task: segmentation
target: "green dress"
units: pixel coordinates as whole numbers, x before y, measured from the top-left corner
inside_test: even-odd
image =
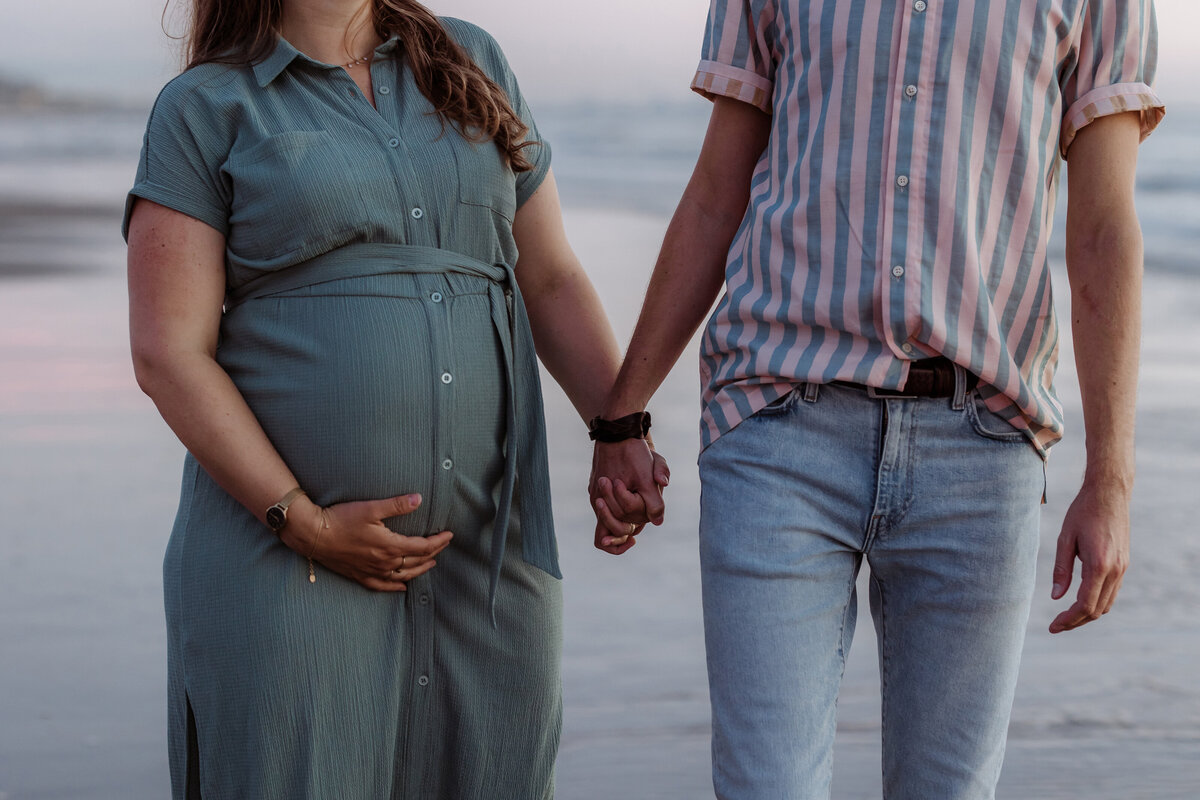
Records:
[[[515,176],[493,143],[471,144],[433,113],[404,63],[402,41],[381,44],[371,68],[377,108],[373,108],[344,70],[312,61],[282,40],[267,59],[251,67],[202,64],[167,84],[151,114],[133,196],[149,199],[207,223],[226,236],[227,299],[217,356],[303,488],[320,505],[420,492],[425,500],[417,512],[387,523],[404,535],[456,534],[434,570],[410,582],[407,593],[375,593],[318,566],[316,581],[308,582],[307,563],[216,484],[189,454],[185,462],[181,502],[163,566],[169,653],[169,747],[174,798],[378,800],[533,800],[551,797],[560,725],[561,592],[552,526],[540,391],[528,322],[512,270],[518,259],[511,228],[516,209],[535,191],[550,166],[545,143],[525,149],[535,169]],[[503,55],[489,35],[465,22],[444,18],[446,29],[505,92],[538,141],[538,134]]]

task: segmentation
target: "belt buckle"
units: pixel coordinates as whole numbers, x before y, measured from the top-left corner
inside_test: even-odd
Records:
[[[868,397],[874,399],[918,399],[920,395],[906,393],[902,390],[894,390],[870,386],[866,387]]]

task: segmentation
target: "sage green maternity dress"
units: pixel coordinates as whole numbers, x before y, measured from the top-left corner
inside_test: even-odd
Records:
[[[374,593],[321,567],[310,584],[305,560],[216,485],[190,455],[185,462],[181,503],[163,564],[169,647],[169,739],[175,798],[271,800],[534,800],[553,796],[553,766],[560,730],[561,599],[550,507],[540,391],[528,322],[512,269],[518,261],[511,228],[515,211],[536,189],[550,166],[545,143],[525,149],[535,169],[515,176],[493,143],[472,144],[433,113],[404,63],[404,43],[394,39],[382,44],[371,67],[376,109],[342,68],[314,62],[281,40],[271,55],[251,68],[209,64],[189,70],[166,86],[151,115],[133,197],[142,197],[197,218],[226,235],[228,293],[217,355],[302,487],[320,505],[420,492],[425,499],[417,513],[388,521],[392,530],[407,535],[456,534],[434,570],[409,582],[407,593]],[[540,138],[500,50],[485,32],[459,20],[445,19],[447,30],[506,92],[536,141]]]

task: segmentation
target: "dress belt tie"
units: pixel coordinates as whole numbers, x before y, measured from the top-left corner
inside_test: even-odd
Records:
[[[259,276],[226,294],[227,310],[246,301],[335,280],[390,274],[437,274],[452,272],[482,277],[490,281],[488,293],[492,320],[502,346],[506,377],[507,407],[505,468],[492,536],[489,608],[494,626],[496,601],[514,495],[517,491],[530,500],[520,507],[523,560],[557,578],[561,578],[551,510],[547,447],[538,363],[527,312],[511,265],[492,265],[449,250],[410,245],[363,243],[346,246],[292,267]]]

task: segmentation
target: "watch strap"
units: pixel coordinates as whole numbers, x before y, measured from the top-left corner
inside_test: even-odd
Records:
[[[613,443],[633,439],[645,439],[651,425],[651,417],[649,412],[641,411],[612,420],[605,419],[598,416],[592,419],[589,424],[589,437],[594,441]]]
[[[299,485],[285,494],[274,506],[278,507],[285,512],[292,502],[300,496],[307,494]]]

